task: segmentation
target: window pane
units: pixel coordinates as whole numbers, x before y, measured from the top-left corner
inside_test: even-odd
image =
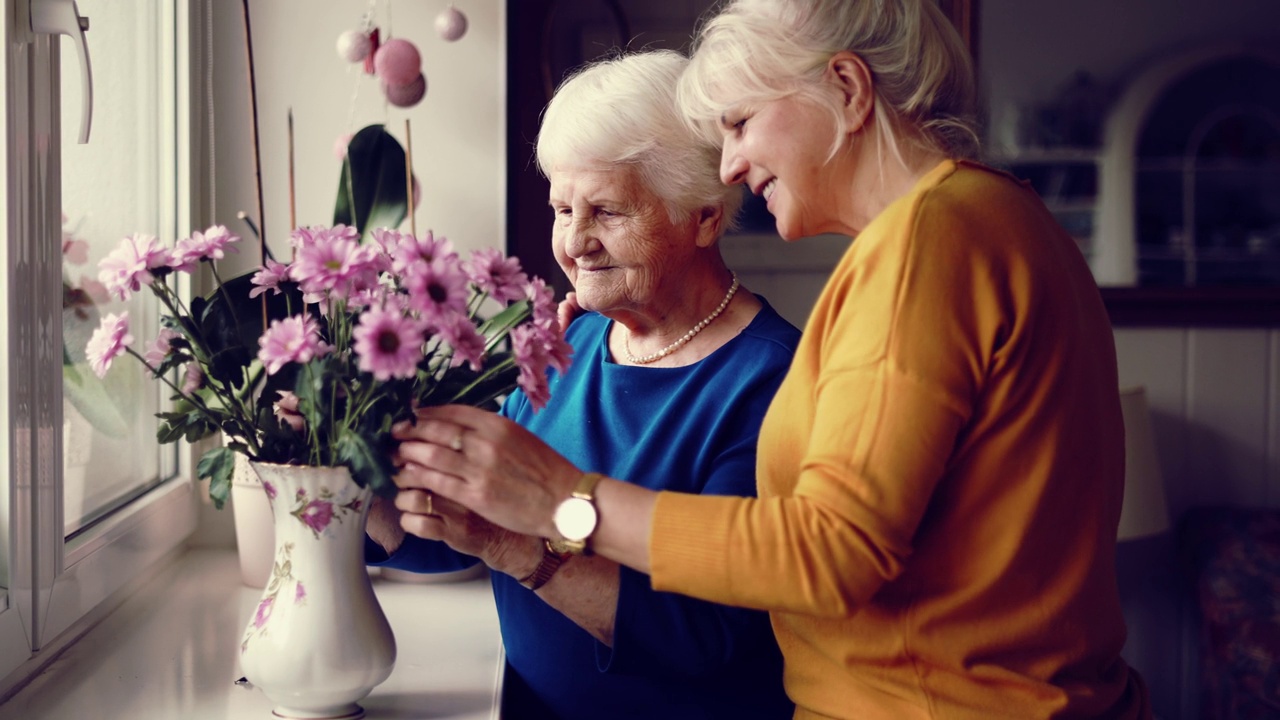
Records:
[[[71,40],[61,42],[63,259],[64,521],[68,536],[161,480],[161,448],[155,441],[157,422],[154,416],[162,399],[158,383],[147,376],[140,362],[130,356],[118,357],[103,380],[96,377],[86,361],[84,347],[104,314],[128,311],[134,349],[141,353],[159,328],[157,303],[147,289],[124,302],[109,297],[97,277],[97,264],[127,236],[137,232],[155,236],[172,245],[173,151],[166,139],[173,108],[164,68],[173,64],[162,38],[161,16],[149,3],[122,3],[105,0],[79,0],[79,12],[92,20],[88,35],[94,84],[92,135],[87,145],[76,144],[81,121],[82,99],[80,58]]]

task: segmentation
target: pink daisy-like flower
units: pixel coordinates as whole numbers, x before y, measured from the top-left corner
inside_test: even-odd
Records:
[[[430,230],[421,238],[416,238],[411,234],[406,233],[401,235],[400,241],[392,252],[392,271],[399,275],[405,275],[411,267],[431,264],[439,260],[457,262],[457,255],[450,241],[443,237],[436,239]]]
[[[557,320],[553,318],[547,321],[534,321],[532,324],[535,329],[538,342],[542,344],[546,353],[548,364],[562,374],[567,371],[572,361],[573,347],[565,341]]]
[[[133,338],[129,333],[128,311],[118,314],[108,314],[101,319],[100,325],[94,332],[86,347],[86,353],[95,374],[100,378],[104,377],[114,359],[126,351]]]
[[[522,299],[525,295],[525,287],[528,282],[527,276],[521,269],[518,259],[505,257],[501,251],[495,248],[485,248],[473,252],[469,260],[462,264],[472,282],[483,291],[499,302],[507,302]]]
[[[317,534],[322,533],[329,525],[333,517],[333,506],[330,502],[319,500],[312,500],[301,512],[300,519]]]
[[[524,324],[513,329],[510,334],[514,357],[520,370],[517,383],[529,398],[535,412],[545,407],[550,398],[550,393],[546,373],[548,362],[547,354],[541,342],[536,328],[529,324]]]
[[[189,362],[186,367],[183,384],[180,391],[184,394],[189,395],[197,391],[203,385],[204,375],[198,363],[194,362]]]
[[[310,244],[298,249],[296,259],[290,267],[290,278],[298,282],[304,293],[326,292],[339,298],[346,298],[352,291],[368,285],[371,280],[376,280],[376,266],[377,252],[375,248],[360,245],[358,238],[347,232],[345,226],[338,226],[341,230],[316,232]]]
[[[148,235],[134,234],[123,239],[120,245],[104,258],[99,264],[100,271],[98,277],[113,296],[120,300],[127,300],[133,292],[140,290],[142,285],[150,285],[154,278],[151,270],[168,266],[170,253],[160,245],[156,237]]]
[[[439,259],[430,263],[418,264],[409,268],[404,283],[409,296],[409,306],[421,314],[423,319],[436,327],[447,327],[457,316],[464,315],[469,294],[467,277],[458,263]]]
[[[554,291],[548,287],[542,278],[534,277],[529,282],[525,289],[525,297],[530,301],[532,308],[532,314],[534,321],[555,321],[557,305],[554,299]]]
[[[422,348],[424,327],[422,322],[397,313],[375,308],[362,313],[359,323],[352,332],[353,348],[359,359],[358,366],[361,371],[372,373],[378,381],[387,381],[393,377],[412,378],[416,374],[418,364],[423,358]]]
[[[62,254],[65,261],[75,265],[81,265],[88,261],[89,242],[72,237],[70,234],[64,233],[62,245]]]
[[[250,283],[256,286],[249,294],[249,298],[254,298],[270,290],[275,294],[281,294],[279,284],[289,278],[289,266],[271,259],[267,259],[264,266],[250,278]]]
[[[259,340],[260,348],[258,357],[263,363],[269,374],[275,374],[288,362],[304,363],[330,352],[332,348],[320,339],[318,322],[310,315],[298,315],[281,320],[274,320]]]
[[[179,240],[172,254],[169,265],[175,270],[189,273],[194,271],[200,261],[207,260],[212,261],[224,259],[226,251],[239,252],[231,245],[240,241],[240,237],[231,233],[225,226],[215,225],[202,232],[194,232],[191,237]]]
[[[273,404],[273,413],[276,418],[296,432],[302,432],[305,426],[304,418],[298,409],[298,398],[294,393],[282,390],[277,392],[281,398]]]
[[[171,341],[182,336],[181,334],[169,328],[162,328],[144,354],[144,358],[148,364],[154,367],[158,367],[169,355],[171,351]]]
[[[477,372],[481,371],[486,345],[486,338],[479,332],[474,323],[463,316],[457,316],[454,321],[439,329],[439,335],[453,348],[454,352],[449,367],[456,367],[465,362],[470,363],[471,369]]]

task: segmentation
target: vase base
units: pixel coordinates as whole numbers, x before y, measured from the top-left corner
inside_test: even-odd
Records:
[[[272,711],[273,717],[289,720],[358,720],[365,717],[365,710],[360,705],[354,704],[334,709],[333,714],[302,711],[285,708],[277,708]]]

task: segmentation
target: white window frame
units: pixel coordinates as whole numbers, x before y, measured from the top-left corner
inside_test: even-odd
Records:
[[[59,141],[76,142],[76,128],[60,128],[59,39],[27,32],[30,0],[5,0],[0,74],[7,94],[4,141],[0,145],[0,227],[4,227],[5,245],[0,254],[0,277],[7,287],[7,328],[0,330],[0,405],[7,416],[7,433],[0,433],[0,458],[8,477],[7,492],[0,492],[0,512],[8,516],[9,537],[0,538],[0,560],[9,567],[7,603],[0,599],[0,699],[16,688],[153,572],[196,528],[197,506],[192,449],[183,444],[174,464],[167,452],[160,471],[168,480],[66,541],[62,513],[61,252],[61,193]],[[202,189],[199,143],[191,131],[202,76],[192,73],[193,43],[206,43],[207,0],[154,0],[163,27],[172,27],[163,54],[176,59],[163,69],[164,102],[175,108],[164,125],[160,141],[169,147],[161,187],[175,187],[176,197],[161,217],[166,233],[186,232],[208,213],[196,194]]]

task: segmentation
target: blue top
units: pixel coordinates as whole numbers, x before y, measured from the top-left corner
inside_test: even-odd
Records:
[[[782,687],[782,659],[765,613],[724,606],[651,589],[648,576],[622,566],[613,648],[604,645],[511,577],[497,572],[491,575],[508,663],[504,718],[602,719],[790,718],[794,710]],[[763,415],[789,367],[800,333],[766,303],[744,331],[701,361],[685,367],[659,368],[617,365],[610,358],[606,341],[612,321],[593,312],[578,317],[565,334],[576,354],[568,373],[550,376],[551,402],[535,415],[524,393],[516,390],[504,405],[501,413],[524,426],[584,471],[594,471],[656,490],[727,495],[755,495],[756,440]],[[367,558],[379,564],[421,572],[457,570],[476,562],[440,543],[410,536],[389,560],[372,541],[367,541]]]

